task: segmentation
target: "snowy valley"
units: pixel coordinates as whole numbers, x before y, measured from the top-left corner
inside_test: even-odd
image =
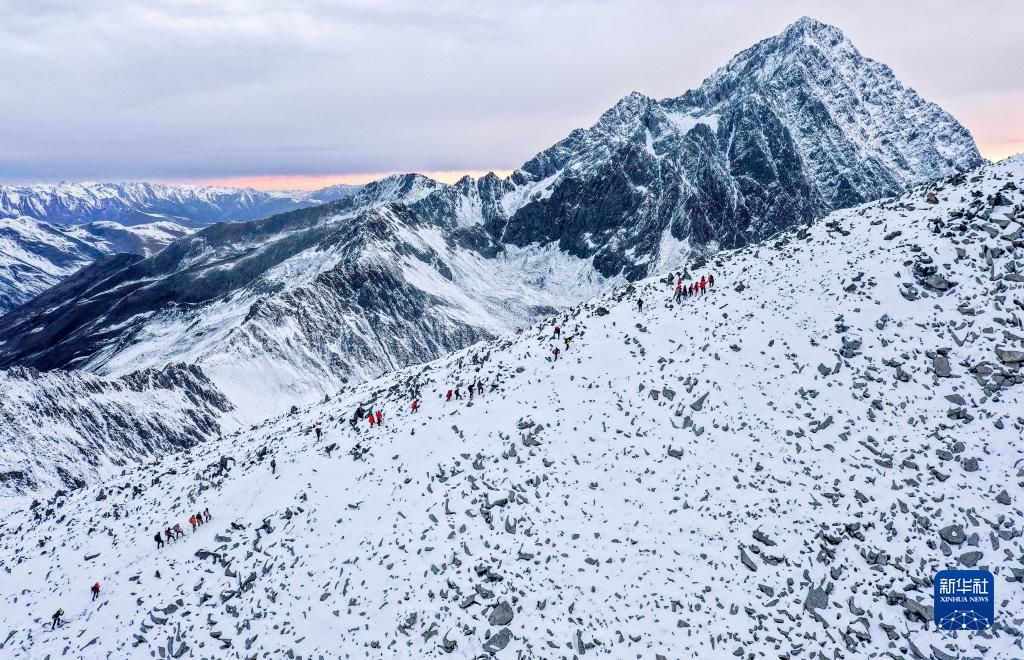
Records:
[[[165,221],[129,226],[107,221],[100,221],[75,226],[50,224],[27,217],[0,218],[0,315],[30,301],[74,273],[104,256],[119,253],[131,253],[147,256],[159,251],[174,240],[190,233],[188,229],[172,222]]]

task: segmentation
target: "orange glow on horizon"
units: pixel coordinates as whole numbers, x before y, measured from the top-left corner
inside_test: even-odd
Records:
[[[985,144],[979,144],[979,150],[984,158],[996,162],[1011,156],[1024,153],[1024,140],[1020,141],[1010,141]]]
[[[362,173],[307,175],[261,175],[167,181],[163,183],[174,184],[188,183],[201,185],[252,188],[260,190],[313,190],[339,184],[355,185],[368,183],[385,177],[396,172],[381,172],[377,173]],[[419,173],[441,182],[453,183],[467,175],[476,178],[482,177],[491,171],[503,178],[511,174],[513,170],[438,170]]]
[[[367,172],[359,173],[304,175],[262,175],[169,180],[161,181],[170,184],[191,184],[248,188],[260,190],[314,190],[337,184],[359,185],[383,178],[398,172]],[[1024,141],[1015,140],[984,143],[979,142],[978,147],[983,157],[994,162],[1016,154],[1024,153]],[[503,178],[507,177],[515,170],[507,169],[493,170],[427,170],[419,173],[441,182],[452,183],[467,175],[478,179],[491,171]]]

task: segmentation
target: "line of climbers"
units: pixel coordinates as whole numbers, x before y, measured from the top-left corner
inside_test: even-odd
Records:
[[[158,530],[153,539],[157,542],[157,549],[161,548],[165,545],[164,538],[168,541],[173,541],[185,535],[179,523],[172,526],[168,525],[163,533],[163,538]],[[212,520],[208,507],[202,512],[196,513],[191,515],[188,521],[195,533],[198,527]]]
[[[705,294],[707,288],[713,287],[715,281],[713,274],[710,273],[706,276],[702,276],[700,280],[692,282],[688,285],[682,284],[682,276],[678,275],[673,298],[673,302],[681,302],[682,298],[687,298]]]
[[[197,513],[190,516],[189,521],[195,533],[197,527],[211,520],[211,516],[207,507],[202,513]],[[168,541],[175,540],[184,535],[183,531],[179,523],[172,526],[167,526],[163,533]],[[65,614],[63,608],[58,608],[55,613],[51,616],[51,630],[53,630],[61,624]],[[101,587],[99,582],[95,582],[90,588],[91,596],[91,601],[96,601],[99,597]],[[165,545],[161,532],[157,532],[154,537],[158,549]]]
[[[563,333],[560,324],[556,322],[553,329],[553,334],[551,339],[557,340],[561,339],[564,344],[564,350],[568,351],[573,340],[574,340],[574,336]],[[558,358],[562,351],[557,345],[552,349],[553,361],[557,361]]]
[[[468,393],[468,397],[471,401],[475,395],[483,396],[485,392],[483,380],[472,382],[466,387]],[[453,396],[457,401],[463,398],[459,386],[455,387],[447,390],[445,396],[445,401],[448,402],[452,400]],[[491,387],[492,391],[498,386],[493,382]]]

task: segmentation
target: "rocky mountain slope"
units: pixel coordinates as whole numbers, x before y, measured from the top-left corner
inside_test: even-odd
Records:
[[[83,225],[55,225],[24,217],[14,218],[0,218],[0,315],[27,302],[66,277],[103,256],[116,253],[130,253],[148,256],[158,251],[174,240],[188,234],[190,230],[174,223],[166,221],[130,226],[125,226],[112,222],[94,222]]]
[[[225,416],[233,408],[195,365],[170,365],[158,370],[139,371],[116,379],[106,379],[82,372],[41,372],[19,368],[0,372],[0,438],[0,492],[6,507],[12,504],[10,497],[83,487],[171,451],[191,448],[199,442],[218,435]]]
[[[44,369],[78,367],[110,375],[178,360],[198,363],[238,406],[264,412],[314,400],[343,383],[436,357],[593,295],[601,288],[656,272],[691,256],[764,238],[788,226],[812,220],[834,208],[892,194],[906,186],[966,168],[980,161],[971,136],[950,116],[900,84],[886,67],[861,56],[836,28],[803,18],[781,34],[744,51],[695,91],[660,102],[635,94],[623,99],[587,130],[580,130],[536,156],[506,180],[492,175],[447,185],[413,175],[386,178],[338,202],[243,225],[209,227],[148,259],[124,262],[117,273],[104,263],[104,277],[85,271],[68,287],[4,318],[0,336],[0,365],[23,364]]]
[[[110,221],[125,225],[143,224],[166,220],[194,228],[224,221],[246,221],[340,199],[357,190],[358,186],[333,186],[317,191],[262,191],[246,188],[187,185],[167,185],[142,182],[123,183],[71,183],[0,186],[0,218],[30,217],[55,224],[86,224],[98,221]]]
[[[671,303],[675,271],[619,287],[512,335],[333,393],[328,400],[79,491],[0,517],[0,565],[7,587],[0,596],[0,649],[15,656],[300,657],[675,657],[1022,657],[1024,514],[1021,504],[1024,419],[1024,159],[1020,157],[786,231],[768,242],[681,265],[686,281],[712,270],[717,281],[705,296]],[[930,622],[933,575],[942,568],[984,566],[996,575],[997,623],[987,632],[938,633]],[[383,411],[384,427],[348,423],[357,407]],[[158,551],[152,534],[179,522],[185,536]],[[192,532],[186,520],[208,506],[214,518]],[[60,606],[68,613],[63,627],[49,631],[49,615]],[[551,338],[556,321],[571,339],[568,347]],[[91,603],[87,588],[98,580],[102,596]],[[484,391],[470,399],[465,386],[475,381]],[[452,387],[462,398],[444,401]]]

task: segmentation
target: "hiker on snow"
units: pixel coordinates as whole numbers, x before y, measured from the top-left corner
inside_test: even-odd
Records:
[[[196,513],[195,515],[196,521],[198,525],[202,525],[204,521],[203,518],[202,513]]]
[[[712,287],[713,287],[714,283],[714,279],[713,274],[709,273],[707,277],[708,277],[708,285]]]
[[[196,519],[194,515],[191,515],[189,519],[189,523],[191,524],[193,531],[193,533],[195,533],[197,525]]]
[[[554,331],[553,338],[557,339],[558,338],[560,337],[561,330],[559,325],[557,323],[554,327]]]
[[[276,474],[276,459],[272,458],[270,462],[270,465],[272,470],[272,474]]]
[[[211,515],[208,508],[207,507],[204,511],[205,522],[209,522],[212,516]]]
[[[55,629],[60,624],[64,614],[63,608],[60,608],[51,616],[52,622],[51,630]]]
[[[413,413],[417,413],[419,410],[419,404],[418,399],[414,399],[411,405],[411,409]]]
[[[91,589],[92,595],[92,600],[94,601],[98,598],[100,590],[100,585],[98,582],[93,585]]]
[[[181,524],[175,524],[173,528],[174,532],[174,538],[176,539],[180,537],[180,536],[184,536],[184,533],[180,525]]]
[[[368,414],[367,420],[368,419],[370,427],[372,428],[375,424],[375,417],[372,411]]]
[[[383,411],[379,410],[376,413],[376,421],[378,426],[382,425],[383,423],[383,417],[382,412]]]
[[[322,430],[321,428],[318,424],[314,429],[316,436],[317,441],[321,440]]]
[[[563,339],[565,346],[565,348],[566,352],[569,348],[570,344],[572,338],[568,336],[567,336]]]
[[[559,347],[555,347],[552,352],[552,353],[554,357],[554,361],[557,361],[560,351]]]
[[[457,400],[461,400],[462,398],[460,391],[458,387],[457,386],[454,390],[455,397]]]
[[[161,533],[158,531],[154,537],[157,544],[157,548],[159,549],[163,547],[164,546],[164,542],[162,538]]]
[[[168,526],[165,530],[165,532],[164,533],[167,541],[171,541],[175,539],[175,538],[171,529],[172,528]]]

